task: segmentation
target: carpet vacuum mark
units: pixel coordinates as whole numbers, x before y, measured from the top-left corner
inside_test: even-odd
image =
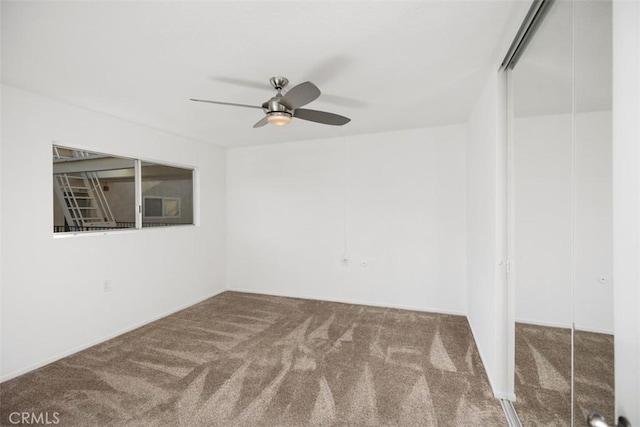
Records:
[[[232,292],[226,292],[189,308],[0,385],[0,424],[9,426],[12,412],[57,413],[61,426],[427,426],[506,426],[500,403],[493,396],[466,319],[458,316]]]

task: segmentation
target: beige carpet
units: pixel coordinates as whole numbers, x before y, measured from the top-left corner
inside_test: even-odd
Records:
[[[524,427],[562,427],[571,425],[571,330],[547,327],[516,323],[516,368],[515,385],[516,401],[514,406]],[[597,412],[604,416],[609,422],[613,422],[614,400],[614,375],[613,336],[579,331],[574,332],[575,347],[574,376],[574,426],[584,426],[588,413]]]
[[[574,391],[574,410],[576,425],[584,425],[577,423],[584,421],[590,412],[596,412],[602,415],[611,424],[615,424],[614,373],[614,339],[613,335],[580,331],[574,331],[575,361],[574,370],[575,374]]]
[[[493,397],[465,317],[314,301],[227,292],[161,320],[0,385],[1,423],[7,426],[10,412],[58,412],[61,426],[308,426],[506,426],[499,400]]]

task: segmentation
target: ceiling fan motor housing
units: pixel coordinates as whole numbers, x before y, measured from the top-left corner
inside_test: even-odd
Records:
[[[277,90],[279,91],[284,88],[286,87],[289,82],[287,78],[279,76],[275,76],[270,78],[270,82],[273,87]]]
[[[292,112],[289,110],[279,102],[282,96],[280,95],[272,98],[268,101],[263,104],[263,108],[266,114],[272,114],[278,113],[278,115],[284,114],[292,116]]]

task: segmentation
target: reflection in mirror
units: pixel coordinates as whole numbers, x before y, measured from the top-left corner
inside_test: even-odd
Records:
[[[515,294],[515,408],[523,425],[571,426],[572,280],[572,198],[573,28],[573,2],[554,2],[509,78],[512,102],[511,121],[513,172],[513,251]]]
[[[583,426],[589,413],[597,412],[610,422],[614,420],[614,382],[612,255],[612,127],[611,119],[612,89],[612,14],[610,0],[574,0],[554,3],[514,70],[509,74],[513,171],[513,198],[511,202],[513,232],[510,238],[513,245],[516,331],[515,344],[515,407],[523,425]]]
[[[574,56],[575,106],[574,127],[575,131],[574,152],[574,392],[574,425],[581,426],[591,412],[600,413],[609,423],[614,424],[614,390],[612,244],[612,130],[611,116],[612,102],[612,5],[610,0],[581,0],[574,3]]]

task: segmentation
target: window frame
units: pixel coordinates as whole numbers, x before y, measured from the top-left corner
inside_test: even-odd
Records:
[[[101,235],[126,233],[146,229],[171,228],[190,226],[199,226],[199,208],[200,204],[199,197],[199,171],[196,166],[167,161],[151,159],[144,157],[110,153],[102,150],[80,145],[59,143],[53,140],[50,148],[57,147],[63,149],[89,152],[95,154],[130,160],[134,161],[134,187],[135,199],[134,203],[135,227],[80,231],[73,231],[55,232],[54,215],[50,215],[52,233],[54,238],[61,238],[73,236]],[[173,219],[181,216],[143,217],[142,170],[143,163],[182,169],[191,171],[191,196],[192,208],[191,223],[169,223],[159,226],[145,227],[142,219]],[[183,211],[182,197],[164,196],[143,196],[145,197],[171,199],[178,199],[180,215]],[[54,188],[55,180],[53,169],[53,162],[50,162],[51,168],[49,176],[52,189]]]

